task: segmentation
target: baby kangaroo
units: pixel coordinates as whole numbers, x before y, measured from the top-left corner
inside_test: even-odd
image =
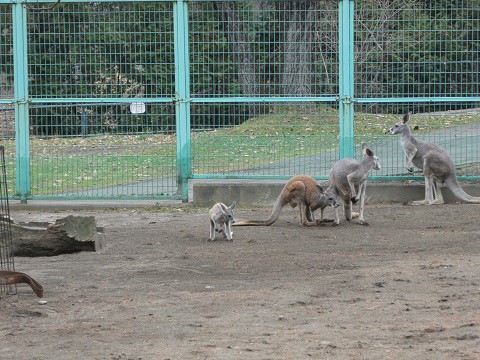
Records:
[[[360,200],[359,219],[360,224],[368,226],[368,223],[364,221],[363,213],[364,209],[365,193],[367,180],[372,168],[379,171],[381,167],[378,157],[368,148],[366,144],[363,144],[364,157],[362,163],[352,158],[345,158],[340,160],[335,163],[330,172],[330,181],[329,188],[333,193],[342,198],[344,205],[345,218],[348,221],[352,219],[352,204]],[[339,220],[338,209],[336,209],[336,219],[334,225],[339,225]]]
[[[233,233],[231,229],[231,226],[234,221],[233,218],[234,213],[232,211],[236,204],[235,200],[229,207],[222,203],[217,203],[209,210],[210,220],[210,241],[215,239],[216,232],[220,233],[229,240],[232,240]]]
[[[324,221],[323,216],[324,209],[328,206],[334,207],[338,206],[335,195],[331,191],[323,189],[313,177],[306,175],[296,175],[287,182],[279,196],[277,198],[270,216],[266,221],[260,221],[256,220],[235,222],[233,226],[269,226],[275,222],[279,217],[281,210],[285,205],[290,204],[294,209],[297,205],[299,208],[299,221],[301,226],[313,226]],[[316,222],[314,215],[314,211],[321,208],[321,219]]]
[[[427,205],[444,203],[442,193],[439,188],[438,183],[446,184],[456,197],[464,202],[471,203],[480,203],[480,197],[474,197],[468,194],[462,189],[457,180],[453,161],[449,155],[443,148],[436,144],[414,138],[411,133],[408,123],[411,117],[411,112],[404,115],[403,120],[395,124],[389,129],[389,134],[402,134],[401,145],[406,156],[406,167],[408,171],[413,172],[413,164],[418,168],[423,170],[425,179],[425,200],[411,202],[415,205],[427,204]]]

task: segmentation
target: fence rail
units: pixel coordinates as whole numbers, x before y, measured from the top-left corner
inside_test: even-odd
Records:
[[[89,198],[188,198],[188,180],[198,178],[286,178],[303,172],[325,180],[332,165],[338,158],[358,156],[361,142],[368,142],[384,163],[376,178],[401,180],[413,178],[403,167],[403,157],[397,138],[387,136],[384,131],[406,111],[413,111],[419,137],[439,142],[452,154],[461,179],[480,180],[480,110],[480,0],[438,1],[434,7],[421,0],[261,1],[207,1],[195,0],[107,1],[53,0],[33,2],[0,0],[0,136],[6,150],[8,182],[17,199]]]

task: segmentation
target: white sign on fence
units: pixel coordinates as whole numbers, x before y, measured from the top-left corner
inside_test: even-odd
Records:
[[[141,114],[145,113],[145,103],[141,102],[135,102],[130,104],[130,110],[132,114]]]

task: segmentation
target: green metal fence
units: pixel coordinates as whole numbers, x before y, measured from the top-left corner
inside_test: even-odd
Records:
[[[426,2],[418,0],[266,1],[225,1],[179,0],[123,2],[65,0],[34,2],[0,0],[0,136],[6,148],[10,187],[19,199],[66,198],[188,198],[188,179],[208,178],[287,178],[303,172],[325,180],[333,163],[342,157],[360,156],[360,144],[366,141],[382,160],[383,169],[376,176],[382,179],[409,179],[398,140],[384,133],[405,111],[413,111],[418,136],[440,143],[450,151],[463,179],[478,180],[480,173],[480,152],[477,138],[480,134],[480,0]]]

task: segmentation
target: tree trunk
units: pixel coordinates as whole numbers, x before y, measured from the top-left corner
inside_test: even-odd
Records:
[[[317,9],[315,1],[292,1],[290,2],[281,3],[283,14],[286,21],[285,29],[282,30],[285,32],[284,51],[284,65],[283,74],[281,80],[283,95],[288,96],[308,96],[312,94],[311,83],[312,78],[311,59],[312,44],[313,38],[312,33]]]
[[[245,29],[245,23],[239,17],[238,2],[224,1],[214,2],[215,9],[220,13],[224,26],[224,32],[229,44],[231,50],[234,55],[235,62],[237,65],[238,80],[243,96],[260,96],[259,88],[260,89],[259,83],[258,68],[252,43],[252,39],[249,38],[248,29]],[[250,115],[256,116],[258,110],[256,105],[252,104],[250,108]]]

